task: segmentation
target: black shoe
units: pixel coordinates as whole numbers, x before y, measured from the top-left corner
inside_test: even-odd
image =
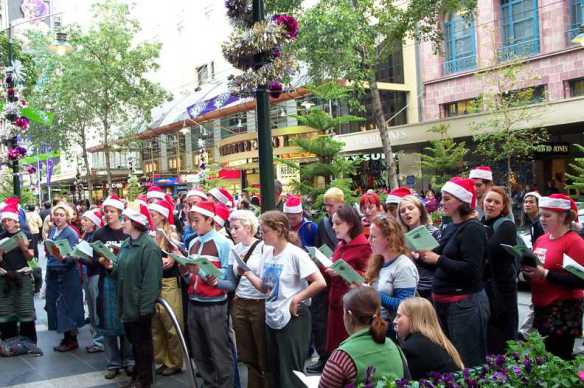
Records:
[[[162,377],[163,376],[167,376],[166,377],[178,374],[182,372],[182,369],[180,368],[167,368],[161,372]]]
[[[322,373],[323,370],[326,363],[326,361],[319,359],[319,360],[311,364],[306,367],[306,372],[310,374],[318,374]]]
[[[125,368],[126,375],[129,377],[134,377],[136,375],[135,368],[134,366],[130,366]]]
[[[167,368],[163,363],[162,365],[157,368],[156,369],[155,371],[157,373],[155,374],[162,375]]]
[[[118,369],[110,369],[112,370],[108,370],[104,377],[106,379],[110,380],[115,378],[120,374],[120,370]]]

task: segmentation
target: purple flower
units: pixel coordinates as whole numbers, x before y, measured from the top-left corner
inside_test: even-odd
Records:
[[[511,356],[512,356],[512,357],[515,361],[519,361],[520,357],[520,354],[517,352],[513,352]]]
[[[277,47],[272,50],[272,54],[273,58],[279,58],[281,56],[281,52],[280,48]]]
[[[513,366],[512,369],[512,370],[516,377],[520,377],[522,373],[522,372],[521,368],[517,366]]]
[[[492,375],[491,379],[496,382],[501,382],[503,383],[507,381],[507,376],[504,372],[498,371]]]
[[[270,83],[268,93],[269,91],[270,96],[276,99],[279,98],[283,91],[283,86],[280,82],[274,81]]]
[[[299,28],[299,24],[297,20],[293,16],[281,14],[277,14],[272,17],[272,21],[279,25],[283,25],[287,32],[287,37],[290,39],[294,39],[298,36]]]
[[[29,127],[30,122],[28,118],[24,117],[18,117],[15,122],[15,125],[22,129],[28,129]]]
[[[409,382],[406,378],[402,378],[395,381],[395,383],[397,388],[406,388],[409,386]]]
[[[442,378],[442,374],[441,376],[440,372],[433,371],[431,372],[430,373],[430,377],[435,383],[439,382]]]
[[[18,146],[17,147],[9,149],[8,152],[8,159],[13,161],[21,159],[22,157],[26,155],[27,151],[24,147]]]
[[[31,175],[36,173],[37,170],[35,166],[31,165],[27,165],[25,168],[26,172]]]
[[[504,355],[497,355],[495,358],[495,365],[500,368],[505,364],[506,359]]]
[[[523,365],[526,372],[529,373],[531,372],[532,366],[531,361],[528,356],[526,356],[523,362]]]

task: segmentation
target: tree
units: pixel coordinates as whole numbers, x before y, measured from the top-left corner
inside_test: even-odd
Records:
[[[567,173],[566,176],[573,181],[566,187],[576,190],[580,196],[584,195],[584,157],[579,157],[575,159],[574,163],[570,163],[569,166],[573,173]],[[573,144],[577,148],[580,153],[584,153],[584,146],[577,144]]]
[[[132,174],[133,175],[130,175],[127,182],[128,184],[128,192],[127,197],[128,195],[128,201],[134,201],[138,196],[138,195],[142,194],[142,188],[139,181],[138,177]]]
[[[310,76],[315,80],[338,80],[343,79],[351,82],[359,92],[370,94],[374,118],[379,130],[386,161],[388,164],[387,179],[389,187],[397,187],[398,183],[392,148],[388,133],[387,118],[383,108],[377,84],[376,65],[396,44],[400,44],[406,36],[410,35],[439,42],[441,37],[439,25],[441,16],[448,11],[456,9],[472,10],[477,1],[467,0],[410,0],[406,5],[392,0],[322,0],[315,6],[307,10],[300,20],[302,26],[298,40],[295,45],[298,56],[307,63]]]
[[[448,126],[441,124],[432,128],[427,132],[435,133],[440,135],[440,139],[431,141],[431,145],[424,148],[425,153],[421,153],[421,163],[423,168],[432,171],[432,187],[441,187],[452,177],[462,172],[465,166],[464,157],[468,151],[465,142],[456,142],[448,133]]]
[[[547,141],[549,137],[548,132],[537,124],[540,116],[530,105],[545,101],[545,94],[542,89],[523,86],[537,81],[537,77],[531,75],[526,71],[522,62],[518,59],[512,61],[500,68],[488,71],[478,76],[485,87],[485,92],[475,101],[473,110],[488,113],[487,118],[471,123],[477,153],[489,160],[506,162],[506,187],[511,193],[511,186],[515,179],[512,167],[512,160],[525,158],[534,153],[539,145]]]

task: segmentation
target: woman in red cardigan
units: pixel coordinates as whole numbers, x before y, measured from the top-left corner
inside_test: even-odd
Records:
[[[363,232],[363,227],[359,216],[356,210],[349,206],[343,206],[337,210],[333,217],[333,228],[339,241],[332,257],[333,262],[342,259],[346,262],[356,271],[361,274],[365,274],[369,258],[372,253],[370,245]],[[329,354],[338,347],[340,343],[348,337],[343,321],[343,310],[342,299],[345,293],[349,291],[350,287],[343,279],[330,269],[325,270],[329,286],[329,300],[326,349]]]

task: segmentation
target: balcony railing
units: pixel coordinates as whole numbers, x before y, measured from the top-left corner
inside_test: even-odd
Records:
[[[502,47],[497,50],[497,57],[500,62],[506,62],[514,59],[519,57],[523,57],[533,55],[539,53],[540,49],[540,44],[539,39],[532,39],[534,40],[525,41],[513,44],[509,44]]]
[[[443,74],[448,74],[455,73],[467,70],[473,70],[476,66],[476,55],[472,55],[463,57],[459,57],[445,62],[443,64]]]

